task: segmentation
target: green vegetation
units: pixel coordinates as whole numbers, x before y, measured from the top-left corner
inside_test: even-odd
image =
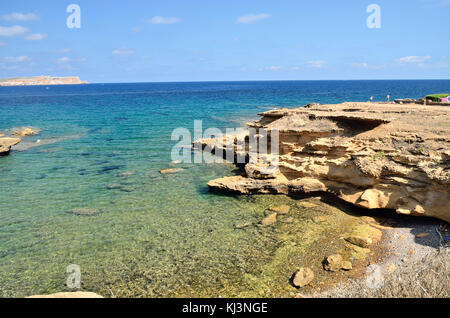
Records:
[[[382,159],[386,157],[386,153],[385,155],[384,151],[380,151],[378,152],[374,155],[374,159]]]
[[[447,98],[450,94],[434,94],[432,95],[427,95],[425,98],[429,100],[432,100],[434,102],[441,102],[442,97],[443,98]]]

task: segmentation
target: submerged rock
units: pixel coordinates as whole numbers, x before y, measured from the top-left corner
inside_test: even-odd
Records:
[[[168,169],[164,169],[160,170],[160,173],[163,174],[172,174],[177,173],[185,170],[182,168],[170,168]]]
[[[286,205],[280,205],[282,206],[278,206],[270,207],[269,210],[275,212],[280,215],[289,213],[290,209],[290,206]]]
[[[67,213],[76,215],[85,216],[92,216],[101,213],[101,210],[93,208],[77,208],[67,211]]]
[[[234,227],[236,229],[242,229],[248,227],[252,225],[252,223],[247,221],[243,221],[245,222],[240,222],[235,224]]]
[[[134,171],[127,171],[119,173],[119,177],[127,177],[135,175],[137,173]]]
[[[275,224],[277,221],[277,213],[273,213],[269,215],[262,220],[261,223],[263,226],[267,226]]]
[[[22,140],[19,138],[10,138],[6,137],[4,138],[0,138],[0,156],[6,155],[10,153],[11,147],[19,143]]]
[[[122,188],[122,185],[114,183],[113,184],[109,184],[106,186],[108,190],[118,189]]]
[[[26,128],[18,130],[14,132],[13,131],[13,135],[22,137],[31,136],[37,134],[37,132],[31,128]]]
[[[303,208],[313,208],[317,207],[317,205],[306,201],[301,201],[297,203],[297,206]]]
[[[293,285],[297,287],[303,287],[309,284],[313,281],[314,277],[314,273],[311,268],[306,267],[304,268],[300,268],[300,270],[295,273],[293,280]]]

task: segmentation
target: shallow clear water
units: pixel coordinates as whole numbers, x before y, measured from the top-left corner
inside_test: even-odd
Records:
[[[243,274],[255,271],[270,260],[279,244],[271,231],[258,228],[235,230],[234,224],[244,221],[257,222],[264,216],[264,209],[283,199],[271,196],[226,196],[208,192],[206,182],[212,179],[236,173],[234,167],[228,164],[182,164],[183,172],[171,175],[161,175],[158,170],[171,167],[170,151],[175,142],[170,139],[173,128],[184,127],[192,130],[194,120],[203,120],[203,127],[234,127],[256,117],[256,113],[275,107],[300,105],[312,102],[331,103],[347,101],[366,101],[372,94],[375,100],[382,100],[389,92],[392,98],[420,97],[430,93],[450,91],[450,81],[291,81],[285,82],[150,83],[146,84],[97,84],[78,86],[23,87],[0,88],[0,134],[13,127],[32,126],[42,130],[38,136],[27,137],[10,156],[0,157],[0,296],[24,296],[65,290],[66,266],[77,263],[81,267],[83,288],[112,296],[215,296],[228,281],[238,281]],[[92,208],[101,210],[99,215],[81,216],[66,213],[76,208]],[[134,171],[132,175],[122,177],[120,173]]]

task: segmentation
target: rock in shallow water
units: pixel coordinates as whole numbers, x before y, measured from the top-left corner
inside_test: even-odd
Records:
[[[22,140],[19,138],[9,138],[5,137],[7,138],[0,138],[0,156],[6,155],[10,153],[11,147],[19,143]]]
[[[277,221],[277,213],[273,213],[269,215],[262,220],[261,223],[263,226],[267,226],[275,224]]]
[[[340,270],[342,265],[343,259],[341,255],[339,254],[334,254],[327,257],[324,263],[324,269],[328,271],[336,271]]]
[[[181,168],[170,168],[168,169],[164,169],[160,170],[160,173],[163,174],[172,174],[177,173],[185,170]]]
[[[37,132],[31,128],[25,128],[14,132],[13,135],[23,137],[35,135]]]
[[[300,269],[295,275],[293,279],[293,285],[297,287],[303,287],[309,284],[313,281],[314,277],[314,273],[311,268],[305,267],[307,268],[300,268]]]
[[[135,175],[135,171],[127,171],[119,173],[119,177],[127,177]]]
[[[280,205],[282,206],[278,206],[270,207],[269,210],[275,212],[280,215],[289,213],[290,209],[291,208],[287,205]]]

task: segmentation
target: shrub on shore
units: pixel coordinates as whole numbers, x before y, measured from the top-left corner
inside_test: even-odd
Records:
[[[442,97],[443,98],[447,98],[450,94],[434,94],[432,95],[427,95],[425,98],[429,100],[432,100],[434,102],[441,102]]]

